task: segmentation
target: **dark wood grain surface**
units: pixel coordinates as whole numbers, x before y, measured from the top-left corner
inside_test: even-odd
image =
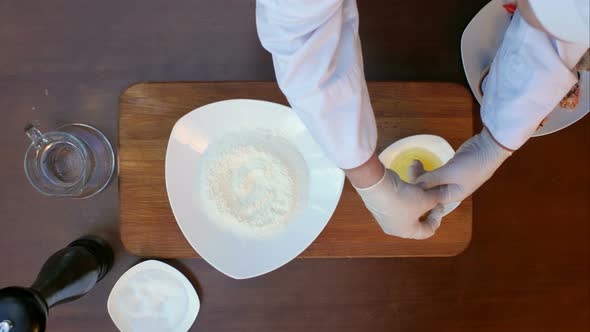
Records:
[[[235,281],[223,276],[201,260],[172,261],[197,284],[203,306],[192,331],[588,331],[590,320],[590,120],[589,116],[565,130],[550,136],[534,139],[516,153],[474,197],[474,225],[472,242],[467,252],[453,258],[297,260],[270,274],[253,280]],[[85,122],[99,127],[116,145],[119,94],[130,84],[143,81],[273,80],[271,59],[260,46],[256,36],[253,1],[237,0],[200,1],[196,0],[73,1],[0,0],[0,136],[0,225],[1,286],[30,284],[41,265],[50,254],[78,236],[90,232],[104,232],[113,238],[119,254],[114,270],[96,289],[76,303],[65,304],[50,311],[49,332],[116,331],[106,311],[106,299],[112,286],[121,273],[140,259],[123,253],[117,234],[119,209],[117,185],[111,185],[104,193],[85,201],[46,198],[34,192],[23,174],[22,159],[27,143],[21,128],[28,119],[39,119],[47,128],[69,122]],[[487,0],[439,1],[374,0],[359,3],[366,74],[370,80],[438,80],[464,83],[459,47],[461,31]]]
[[[150,256],[162,258],[194,258],[199,256],[184,237],[171,209],[166,191],[165,170],[166,151],[170,135],[176,122],[193,109],[221,100],[247,98],[288,104],[276,82],[247,81],[243,82],[187,82],[139,83],[130,87],[121,95],[119,107],[119,165],[120,235],[124,246],[129,253],[139,256]],[[382,231],[350,183],[346,181],[339,203],[326,227],[307,249],[299,255],[300,258],[405,257],[413,256],[434,257],[458,255],[467,248],[471,239],[472,223],[472,197],[463,201],[457,209],[444,218],[444,222],[433,237],[420,241],[390,236]],[[433,82],[415,82],[369,81],[367,85],[376,119],[378,130],[377,149],[381,151],[393,142],[408,136],[427,133],[443,137],[456,149],[473,134],[472,116],[474,104],[471,94],[465,87],[455,83]]]

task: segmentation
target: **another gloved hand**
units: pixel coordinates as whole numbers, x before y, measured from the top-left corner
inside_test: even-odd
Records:
[[[362,189],[355,187],[368,209],[373,215],[385,233],[405,238],[418,239],[425,239],[432,236],[440,224],[444,210],[443,206],[439,204],[440,199],[438,190],[429,191],[402,181],[396,173],[386,168],[384,175],[375,185]],[[425,219],[421,221],[421,216],[426,214],[431,211]],[[414,178],[420,174],[413,174]]]
[[[533,134],[539,124],[555,107],[563,97],[577,81],[572,69],[587,49],[582,45],[571,44],[553,40],[542,32],[529,25],[517,10],[510,24],[501,45],[496,54],[484,88],[485,93],[481,110],[482,119],[486,128],[479,134],[466,141],[448,163],[439,169],[422,175],[416,180],[423,188],[432,190],[436,187],[443,194],[442,203],[446,203],[463,200],[489,179],[500,165]]]
[[[486,128],[479,134],[474,136],[465,142],[458,150],[453,158],[443,166],[433,171],[421,175],[414,181],[420,186],[425,189],[434,190],[438,190],[443,204],[464,200],[490,178],[496,170],[512,153],[495,142]],[[413,172],[420,172],[419,168]]]

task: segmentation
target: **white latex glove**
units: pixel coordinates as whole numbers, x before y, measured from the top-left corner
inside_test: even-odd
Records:
[[[413,239],[425,239],[432,236],[440,225],[444,209],[442,205],[438,204],[440,200],[439,196],[440,192],[436,190],[430,191],[424,190],[417,186],[402,181],[396,173],[386,168],[383,178],[372,186],[364,189],[355,188],[364,202],[367,208],[373,215],[386,234]],[[429,215],[422,222],[420,218],[431,210]],[[410,172],[414,177],[418,175]]]
[[[434,190],[438,190],[443,204],[464,200],[490,178],[496,170],[512,153],[495,142],[487,129],[485,129],[479,134],[474,136],[462,144],[452,159],[443,166],[433,171],[421,175],[414,181],[420,186],[425,189]],[[413,172],[418,172],[421,170],[416,170]]]

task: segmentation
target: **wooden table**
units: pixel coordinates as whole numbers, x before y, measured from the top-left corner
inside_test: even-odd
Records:
[[[253,280],[237,281],[225,277],[200,260],[173,261],[196,282],[203,303],[193,331],[533,331],[587,331],[590,323],[590,171],[590,117],[586,118],[563,132],[533,140],[516,153],[474,197],[474,227],[471,245],[466,252],[455,258],[298,260],[270,274]],[[272,62],[257,40],[254,17],[254,1],[139,0],[86,2],[58,0],[47,3],[29,0],[8,0],[0,2],[0,107],[4,118],[0,123],[0,150],[2,154],[0,175],[0,222],[2,226],[0,285],[28,285],[51,252],[57,250],[79,235],[96,231],[112,233],[118,250],[117,264],[111,274],[88,295],[77,302],[52,309],[48,331],[71,332],[116,331],[106,312],[106,298],[117,277],[138,260],[122,252],[116,233],[119,212],[118,189],[115,184],[92,200],[78,201],[46,198],[36,193],[26,182],[21,163],[27,141],[21,130],[26,120],[37,118],[48,128],[68,122],[86,122],[100,128],[117,145],[118,96],[131,83],[141,81],[273,80]],[[361,36],[368,80],[437,80],[464,83],[459,50],[461,31],[487,0],[463,1],[428,1],[377,0],[359,2]]]

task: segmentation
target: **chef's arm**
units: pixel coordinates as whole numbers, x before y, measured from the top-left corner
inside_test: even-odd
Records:
[[[539,125],[578,81],[573,69],[580,58],[587,51],[587,46],[565,43],[556,40],[529,24],[517,10],[505,34],[504,39],[496,54],[483,88],[484,95],[481,110],[482,120],[485,126],[484,130],[464,143],[448,163],[435,171],[424,174],[416,180],[426,189],[438,188],[442,193],[444,202],[464,200],[488,180],[513,151],[519,149],[534,133]]]
[[[278,83],[292,107],[331,160],[343,169],[354,169],[367,163],[375,151],[377,132],[373,111],[371,106],[364,76],[361,49],[358,33],[358,13],[355,1],[344,0],[306,0],[282,1],[258,0],[256,4],[256,18],[258,34],[264,48],[272,54],[274,67]],[[367,165],[374,165],[374,160]]]
[[[258,32],[262,44],[272,55],[278,84],[292,107],[330,159],[346,172],[348,178],[358,191],[366,206],[386,233],[402,237],[420,239],[432,236],[440,224],[443,209],[438,204],[439,200],[438,191],[430,192],[404,182],[391,170],[385,170],[375,154],[377,130],[364,76],[360,42],[358,34],[358,12],[355,0],[287,0],[281,1],[257,0],[256,17]],[[424,222],[419,220],[428,210],[433,210]]]

